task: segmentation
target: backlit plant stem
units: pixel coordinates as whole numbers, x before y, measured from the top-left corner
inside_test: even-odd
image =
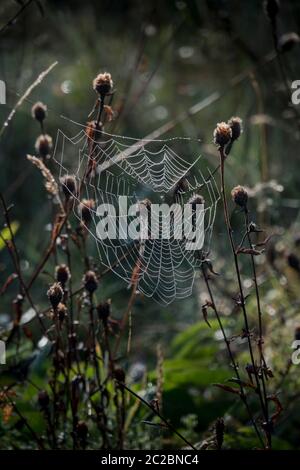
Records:
[[[243,387],[238,368],[238,366],[234,358],[230,345],[230,341],[227,337],[221,318],[216,305],[211,287],[209,283],[209,279],[206,272],[202,264],[202,271],[205,282],[210,299],[212,308],[214,312],[218,322],[220,329],[222,333],[223,339],[226,345],[227,351],[233,368],[240,387],[240,397],[246,408],[250,419],[254,429],[262,446],[265,447],[263,440],[261,436],[257,425],[254,418],[248,402],[246,394]]]
[[[221,191],[223,206],[225,223],[227,230],[229,240],[232,253],[234,260],[236,275],[238,283],[240,299],[240,303],[242,310],[243,314],[244,322],[248,345],[253,371],[255,377],[256,387],[257,394],[258,394],[264,418],[266,419],[266,411],[265,404],[263,398],[259,379],[258,374],[256,367],[252,345],[250,335],[249,325],[245,303],[245,299],[243,291],[242,283],[238,259],[232,234],[232,230],[230,222],[227,201],[226,197],[225,182],[225,169],[224,167],[226,156],[224,152],[224,147],[220,147],[219,150],[220,154],[221,174]]]

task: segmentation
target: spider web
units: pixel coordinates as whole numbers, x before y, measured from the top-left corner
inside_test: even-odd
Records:
[[[209,252],[219,193],[212,173],[205,178],[198,166],[200,155],[193,159],[192,164],[183,158],[179,154],[190,154],[189,145],[192,139],[179,137],[165,140],[134,139],[129,137],[110,134],[101,131],[92,139],[83,128],[74,136],[70,138],[59,129],[53,157],[59,168],[59,178],[68,175],[75,175],[80,192],[80,199],[93,199],[96,207],[91,210],[92,223],[86,228],[95,241],[101,264],[124,280],[129,287],[134,284],[139,292],[163,305],[168,305],[176,299],[181,299],[191,295],[196,272]],[[164,218],[154,219],[163,232],[169,222],[170,239],[161,238],[142,240],[99,238],[96,230],[99,219],[97,208],[100,204],[110,204],[118,208],[119,196],[127,196],[128,206],[138,204],[146,198],[157,203],[169,203],[176,202],[182,206],[195,193],[203,195],[205,202],[203,214],[204,232],[204,244],[201,251],[186,250],[187,239],[177,239],[173,236],[176,229],[176,209],[172,218],[168,220]],[[179,181],[184,178],[187,183],[185,190],[174,196],[174,191]],[[81,221],[81,216],[74,203],[74,214]],[[88,164],[92,161],[93,165],[92,171],[87,173]],[[127,224],[134,220],[134,216],[127,216]],[[120,220],[121,215],[117,214],[109,217]],[[79,204],[79,198],[75,196]]]

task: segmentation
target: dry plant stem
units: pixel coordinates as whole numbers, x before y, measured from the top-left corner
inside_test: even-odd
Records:
[[[21,3],[21,7],[17,12],[0,30],[0,34],[4,32],[4,31],[15,23],[19,17],[24,11],[33,1],[34,0],[29,0],[25,3]]]
[[[161,414],[159,411],[144,399],[127,386],[123,383],[118,381],[119,384],[132,395],[149,408],[153,413],[157,415],[160,419],[169,429],[171,431],[179,437],[186,444],[194,450],[196,451],[197,450],[181,433],[177,431],[171,423],[163,416]]]
[[[117,354],[120,345],[121,339],[125,329],[128,319],[134,303],[137,294],[136,289],[136,285],[134,285],[132,289],[128,304],[125,312],[121,321],[120,330],[120,332],[115,344],[113,352],[113,358],[115,358]]]
[[[92,353],[95,371],[96,374],[97,384],[100,391],[102,388],[98,363],[96,349],[96,337],[95,328],[96,328],[94,320],[94,306],[93,295],[94,294],[90,293],[90,307],[89,311],[90,315],[90,327],[91,325],[90,333],[92,336]]]
[[[235,269],[239,288],[240,302],[243,314],[244,321],[248,344],[249,351],[257,388],[256,389],[260,402],[264,418],[266,419],[266,413],[265,406],[262,395],[260,383],[256,367],[252,345],[250,335],[249,325],[248,320],[246,308],[239,265],[236,251],[233,239],[229,216],[226,196],[225,189],[224,170],[225,156],[224,149],[220,147],[221,179],[221,191],[223,204],[225,223],[226,226],[231,249],[234,260]]]
[[[249,405],[246,394],[243,387],[238,368],[238,366],[234,358],[230,345],[230,341],[227,337],[225,330],[223,326],[221,318],[217,308],[207,274],[202,264],[202,271],[205,282],[212,306],[220,328],[222,333],[223,338],[226,345],[227,351],[233,368],[240,387],[240,397],[246,408],[253,427],[262,446],[265,447],[265,445],[258,428]]]
[[[259,331],[259,335],[258,346],[260,356],[261,376],[265,406],[266,422],[268,423],[269,419],[269,415],[267,394],[264,373],[265,362],[263,352],[263,334],[262,315],[260,299],[257,277],[254,255],[250,253],[251,259],[252,270],[255,289],[256,299],[258,315]],[[249,229],[249,219],[247,207],[245,209],[245,223],[248,243],[251,250],[252,248],[252,244]],[[269,446],[271,446],[271,433],[267,431],[267,437]]]
[[[48,260],[52,253],[55,247],[56,241],[60,234],[67,220],[69,215],[70,209],[69,209],[62,215],[62,219],[58,225],[58,227],[55,234],[55,237],[51,240],[49,245],[43,257],[31,278],[28,284],[27,289],[30,289]]]
[[[4,242],[8,248],[10,254],[17,273],[20,284],[22,288],[23,292],[26,296],[31,306],[35,312],[41,327],[46,337],[48,337],[46,328],[37,310],[36,309],[28,289],[23,278],[21,270],[20,263],[19,255],[15,241],[14,234],[11,227],[10,219],[8,209],[4,198],[0,192],[0,197],[1,201],[4,211],[5,220],[10,234],[11,242],[13,250],[9,247],[5,239]]]

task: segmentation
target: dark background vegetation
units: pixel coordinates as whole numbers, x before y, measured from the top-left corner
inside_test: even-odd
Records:
[[[40,73],[56,60],[58,64],[22,106],[1,137],[0,146],[0,188],[7,201],[14,204],[13,219],[20,223],[16,238],[21,255],[24,275],[29,277],[45,246],[51,208],[38,173],[25,158],[27,153],[33,154],[38,125],[30,116],[32,103],[40,99],[48,105],[47,132],[55,139],[57,128],[71,134],[75,129],[62,115],[84,124],[95,100],[92,81],[98,72],[106,70],[112,74],[116,90],[112,106],[117,112],[117,118],[105,128],[109,132],[141,138],[217,92],[214,101],[203,106],[201,111],[185,118],[163,137],[184,136],[201,138],[201,144],[188,146],[186,158],[191,161],[201,152],[201,169],[214,169],[219,160],[212,140],[212,132],[217,122],[238,114],[244,120],[244,133],[228,159],[227,188],[242,184],[250,188],[250,216],[275,236],[272,240],[272,266],[268,260],[268,252],[259,260],[260,278],[266,327],[266,353],[280,380],[291,353],[291,345],[298,320],[299,272],[289,266],[289,253],[297,254],[297,240],[299,205],[299,127],[276,59],[270,22],[265,14],[261,0],[241,1],[236,0],[138,1],[76,1],[33,1],[15,23],[0,35],[0,77],[7,83],[7,105],[0,106],[0,122],[4,121],[18,97]],[[248,436],[243,414],[226,394],[215,391],[211,384],[225,379],[230,373],[216,325],[210,330],[203,321],[200,306],[206,299],[202,280],[196,281],[192,297],[163,308],[149,299],[139,297],[133,311],[133,350],[127,367],[130,372],[140,363],[149,373],[149,385],[156,362],[156,344],[161,343],[165,358],[164,407],[166,414],[200,441],[216,417],[225,415],[229,429],[228,446],[247,447],[253,435]],[[215,225],[210,257],[221,276],[215,282],[217,293],[223,296],[223,311],[228,317],[228,329],[233,333],[239,330],[239,317],[232,312],[231,297],[235,293],[226,245],[225,229],[221,209]],[[280,392],[286,411],[276,430],[277,448],[298,448],[299,440],[296,430],[300,423],[298,370],[294,365]],[[112,297],[115,317],[120,317],[128,300],[128,287],[111,275],[101,285],[101,299]],[[282,0],[278,21],[278,36],[291,32],[300,33],[300,2]],[[288,80],[300,79],[299,45],[295,44],[291,50],[281,56]],[[41,305],[47,305],[46,291],[50,281],[47,271],[35,285],[35,295]],[[11,286],[11,294],[0,298],[0,320],[3,328],[12,315],[10,299],[14,291]],[[6,23],[19,7],[18,2],[3,0],[0,6],[1,25]],[[0,278],[2,284],[11,271],[8,253],[3,248],[0,252]],[[234,210],[232,219],[237,238],[241,232],[238,212]],[[79,269],[73,275],[74,283],[80,285],[82,273]],[[252,284],[245,265],[245,286]]]

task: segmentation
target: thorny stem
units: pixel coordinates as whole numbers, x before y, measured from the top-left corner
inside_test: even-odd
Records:
[[[243,291],[242,283],[238,259],[235,247],[232,234],[232,230],[230,222],[227,202],[225,189],[224,168],[225,158],[226,158],[223,147],[219,149],[220,153],[221,173],[221,191],[223,204],[225,223],[226,226],[231,249],[234,260],[235,269],[238,282],[240,299],[240,304],[242,309],[248,345],[254,375],[256,383],[256,390],[259,397],[260,402],[262,411],[265,419],[266,419],[266,411],[257,370],[255,362],[253,350],[251,340],[248,320],[246,308],[245,303],[245,299]]]
[[[212,309],[213,309],[223,336],[223,337],[232,366],[235,372],[238,383],[240,387],[240,396],[247,410],[250,419],[254,429],[262,446],[265,447],[263,440],[261,436],[257,425],[254,418],[248,402],[246,394],[243,387],[238,368],[238,365],[235,360],[230,346],[230,340],[228,339],[217,308],[216,305],[211,287],[209,283],[209,279],[206,272],[202,264],[201,266],[202,272],[210,299]]]

